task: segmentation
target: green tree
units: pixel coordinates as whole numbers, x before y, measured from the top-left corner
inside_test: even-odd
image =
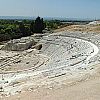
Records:
[[[33,32],[34,32],[34,21],[32,21],[30,27],[30,31]]]
[[[21,22],[20,21],[19,28],[20,31],[23,35],[25,32],[25,27],[23,23]]]
[[[45,25],[43,19],[42,17],[42,19],[38,16],[33,24],[32,22],[31,25],[31,31],[37,33],[43,33],[41,32],[45,29]],[[33,28],[32,29],[32,27],[33,27]]]

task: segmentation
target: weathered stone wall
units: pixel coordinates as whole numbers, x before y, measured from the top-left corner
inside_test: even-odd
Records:
[[[24,37],[20,39],[14,39],[10,41],[4,46],[3,45],[2,50],[16,51],[21,51],[26,50],[30,48],[31,48],[32,45],[35,45],[35,42],[33,38],[31,37]]]

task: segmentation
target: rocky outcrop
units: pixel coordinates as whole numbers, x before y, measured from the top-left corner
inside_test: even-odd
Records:
[[[7,44],[0,49],[4,50],[15,51],[21,51],[26,50],[30,48],[34,45],[35,45],[35,42],[33,38],[31,37],[24,37],[20,39],[14,39],[8,42],[7,43]]]
[[[37,44],[34,46],[32,46],[32,50],[33,49],[41,50],[42,46],[42,44]]]

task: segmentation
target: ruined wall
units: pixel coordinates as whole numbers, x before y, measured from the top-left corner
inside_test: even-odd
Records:
[[[26,50],[30,48],[31,48],[32,45],[35,45],[35,42],[33,38],[31,37],[24,37],[20,39],[14,39],[8,42],[7,43],[7,44],[0,49],[4,50],[15,51],[21,51]]]

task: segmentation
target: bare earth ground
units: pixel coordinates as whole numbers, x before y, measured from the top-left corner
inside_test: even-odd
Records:
[[[100,65],[100,64],[96,64],[98,65],[94,65],[97,67],[96,71],[92,75],[88,74],[86,75],[81,79],[76,79],[76,81],[74,81],[70,80],[70,82],[69,87],[67,83],[66,85],[67,80],[63,82],[65,83],[60,86],[50,87],[37,87],[37,89],[30,89],[28,92],[27,90],[19,94],[12,96],[4,98],[0,98],[0,100],[100,100],[100,67],[99,69]],[[83,25],[81,26],[71,25],[73,26],[69,26],[61,29],[56,30],[55,32],[63,31],[67,30],[68,31],[74,31],[89,32],[93,32],[100,33],[100,26],[90,26],[84,27]]]
[[[70,25],[72,26],[68,26],[60,29],[55,30],[55,32],[66,31],[64,30],[71,31],[75,31],[88,32],[93,32],[100,33],[100,25],[94,25],[96,26],[90,25]]]

